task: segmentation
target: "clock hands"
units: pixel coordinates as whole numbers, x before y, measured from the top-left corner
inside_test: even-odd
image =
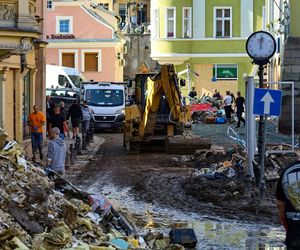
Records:
[[[260,51],[262,48],[262,46],[264,38],[262,35],[259,40],[260,46]]]

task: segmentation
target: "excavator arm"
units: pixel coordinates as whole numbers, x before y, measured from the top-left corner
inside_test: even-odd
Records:
[[[162,96],[165,96],[170,109],[169,121],[173,126],[178,125],[180,126],[188,123],[189,115],[188,109],[182,105],[180,93],[176,74],[173,65],[163,65],[160,72],[152,78],[152,80],[150,83],[150,87],[147,94],[146,104],[142,120],[140,124],[139,131],[139,135],[142,137],[146,135],[153,135],[155,127],[157,120],[159,110]]]

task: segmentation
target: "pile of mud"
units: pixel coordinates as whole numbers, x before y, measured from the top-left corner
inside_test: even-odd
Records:
[[[277,182],[282,171],[287,165],[297,160],[298,156],[295,154],[286,155],[278,154],[269,155],[266,159],[265,174],[266,188],[265,195],[261,197],[261,191],[259,187],[259,178],[260,170],[258,164],[254,164],[255,178],[249,181],[248,171],[246,163],[246,153],[238,146],[226,150],[219,146],[219,150],[203,150],[195,153],[195,168],[190,176],[184,179],[181,184],[185,194],[191,196],[200,202],[207,203],[216,206],[224,208],[224,214],[230,216],[228,211],[232,211],[232,214],[240,213],[242,215],[252,214],[258,216],[263,216],[274,223],[278,223],[278,219],[275,196]]]

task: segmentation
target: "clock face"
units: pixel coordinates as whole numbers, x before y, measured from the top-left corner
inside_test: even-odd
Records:
[[[246,49],[249,56],[253,59],[257,61],[262,61],[267,60],[273,56],[275,52],[276,48],[276,43],[272,35],[266,32],[263,31],[259,31],[254,33],[248,38],[246,45]]]

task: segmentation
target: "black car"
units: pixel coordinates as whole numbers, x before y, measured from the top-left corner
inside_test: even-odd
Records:
[[[74,100],[80,100],[80,92],[76,90],[68,88],[47,88],[46,90],[46,94],[47,96],[51,96],[51,99],[56,106],[60,105],[60,104],[62,100],[65,104],[65,108],[67,111],[72,104],[73,104]]]

